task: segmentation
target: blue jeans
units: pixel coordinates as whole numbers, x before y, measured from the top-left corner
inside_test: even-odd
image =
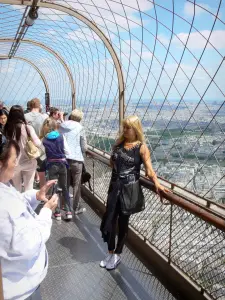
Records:
[[[65,164],[61,162],[53,162],[51,163],[50,163],[48,168],[49,180],[56,179],[58,179],[58,185],[62,190],[62,195],[64,199],[65,203],[65,211],[71,211],[71,208],[70,199],[67,187],[67,168]],[[60,211],[59,206],[56,210],[56,212]]]

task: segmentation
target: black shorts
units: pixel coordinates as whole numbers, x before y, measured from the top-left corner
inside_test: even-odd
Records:
[[[37,170],[36,168],[37,172],[45,172],[46,170],[46,159],[44,160],[39,159],[41,158],[37,158]]]

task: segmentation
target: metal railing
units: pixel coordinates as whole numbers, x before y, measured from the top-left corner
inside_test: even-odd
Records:
[[[143,239],[147,243],[153,248],[174,268],[186,278],[188,277],[191,281],[202,294],[213,299],[225,300],[225,218],[221,208],[219,213],[204,205],[201,202],[197,203],[179,196],[175,193],[163,194],[163,197],[166,201],[166,205],[160,202],[159,196],[155,192],[154,185],[148,180],[142,177],[141,180],[146,202],[146,207],[144,211],[131,217],[130,221],[130,225]],[[100,199],[106,205],[108,188],[111,176],[111,170],[109,166],[109,157],[107,154],[103,155],[93,149],[88,151],[87,166],[88,171],[92,174],[92,193]]]

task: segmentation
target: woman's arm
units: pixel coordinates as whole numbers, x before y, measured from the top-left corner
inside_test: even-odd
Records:
[[[143,163],[145,167],[145,173],[148,178],[152,180],[155,185],[155,187],[158,194],[160,191],[169,192],[169,190],[163,187],[159,182],[156,174],[154,170],[153,169],[150,156],[150,152],[146,144],[142,144],[141,148],[140,149],[140,154],[142,158]]]
[[[84,128],[82,128],[80,136],[80,144],[82,153],[85,153],[86,152],[88,148],[87,143],[86,136]]]
[[[63,138],[64,146],[64,152],[66,156],[70,155],[70,149],[66,139],[62,134]]]
[[[32,189],[34,190],[29,190],[23,193],[22,194],[23,199],[28,202],[31,206],[33,210],[35,210],[40,202],[37,198],[37,190]]]
[[[9,216],[9,214],[6,210],[1,212],[0,221],[0,256],[9,259],[15,259],[15,257],[19,257],[21,260],[26,259],[33,259],[40,251],[42,247],[47,241],[49,239],[51,230],[52,222],[51,215],[52,217],[52,211],[48,208],[42,208],[39,215],[35,218],[28,213],[25,216],[23,211],[21,209],[21,213],[19,217]],[[9,250],[10,255],[7,254]]]
[[[145,167],[145,172],[146,176],[152,180],[154,182],[155,178],[157,181],[157,177],[155,171],[153,169],[150,156],[150,152],[146,144],[142,144],[142,145],[140,149],[140,154],[142,158],[143,163]]]

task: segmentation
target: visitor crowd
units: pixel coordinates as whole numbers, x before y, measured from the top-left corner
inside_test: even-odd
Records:
[[[45,244],[49,238],[52,224],[52,217],[58,221],[62,219],[63,214],[65,220],[71,220],[74,214],[84,213],[85,209],[81,205],[81,178],[87,144],[84,127],[80,123],[83,118],[83,114],[80,110],[76,109],[71,112],[67,121],[64,114],[57,108],[50,108],[49,114],[43,113],[40,100],[36,98],[28,102],[26,112],[20,105],[14,105],[8,110],[0,100],[0,250],[0,254],[3,283],[4,299],[41,299],[40,284],[47,274],[48,262],[48,255]],[[115,269],[121,260],[121,255],[128,231],[129,216],[144,209],[144,198],[139,181],[141,164],[145,166],[146,176],[152,180],[159,195],[162,191],[169,192],[159,182],[151,164],[150,153],[144,141],[144,136],[141,123],[137,116],[130,116],[123,120],[123,131],[114,145],[110,161],[112,169],[112,175],[108,193],[106,211],[103,217],[100,230],[104,241],[108,244],[108,254],[105,259],[100,262],[100,266],[109,270]],[[34,211],[42,201],[41,209],[38,214]],[[116,230],[118,220],[118,239],[116,245]],[[72,196],[68,191],[72,185]],[[34,185],[38,189],[33,189]],[[59,192],[62,197],[58,197]]]

